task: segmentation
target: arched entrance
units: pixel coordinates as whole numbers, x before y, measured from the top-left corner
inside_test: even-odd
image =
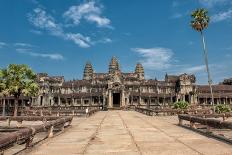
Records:
[[[121,98],[120,95],[121,97],[120,93],[113,93],[113,107],[120,107],[120,102]]]

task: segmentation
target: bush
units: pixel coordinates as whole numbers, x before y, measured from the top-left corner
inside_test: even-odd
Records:
[[[177,101],[179,102],[175,102],[174,105],[174,109],[187,109],[189,107],[189,103],[185,101]]]
[[[218,104],[220,105],[217,105],[215,109],[216,113],[220,113],[218,114],[222,113],[229,112],[231,111],[231,109],[228,105],[222,104]]]

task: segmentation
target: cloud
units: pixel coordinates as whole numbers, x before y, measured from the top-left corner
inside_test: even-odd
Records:
[[[172,15],[171,18],[173,19],[177,19],[183,17],[183,15],[179,13],[176,13]]]
[[[78,33],[77,34],[69,33],[65,35],[65,39],[67,40],[71,40],[75,43],[79,45],[80,47],[85,48],[90,47],[90,44],[92,44],[91,41],[90,37],[86,37]]]
[[[0,48],[2,48],[8,45],[7,44],[7,43],[4,42],[0,42]]]
[[[41,28],[40,29],[48,31],[49,33],[55,36],[62,36],[63,34],[63,30],[60,25],[56,24],[55,19],[50,15],[46,13],[46,11],[41,8],[37,8],[33,10],[33,13],[29,13],[28,15],[28,19],[31,24],[37,28]]]
[[[140,60],[144,67],[148,69],[155,70],[161,70],[169,68],[169,67],[173,65],[171,65],[171,60],[173,56],[173,51],[171,49],[159,47],[154,47],[156,48],[146,48],[148,49],[142,48],[134,48],[131,50],[139,54],[142,59]]]
[[[22,53],[27,51],[31,51],[31,49],[25,48],[16,48],[15,50],[19,52],[23,52]]]
[[[96,23],[98,27],[103,27],[114,28],[110,25],[111,21],[108,18],[104,17],[101,16],[102,12],[102,6],[97,6],[95,2],[93,1],[89,1],[91,2],[86,2],[82,4],[75,6],[71,6],[63,15],[64,18],[66,18],[66,21],[72,21],[73,24],[76,25],[80,24],[80,20],[83,19],[87,20],[85,21]]]
[[[28,50],[24,50],[22,49],[18,50],[20,49],[16,50],[20,53],[35,57],[50,58],[48,59],[57,60],[63,60],[64,58],[61,54],[55,53],[52,54],[48,53],[40,53],[32,52],[28,52]]]
[[[230,0],[199,0],[200,3],[205,6],[210,8],[211,7],[212,7],[219,4],[225,4],[226,2],[230,2]]]
[[[193,74],[205,71],[205,65],[199,65],[197,66],[187,67],[181,70],[182,73],[188,73]]]
[[[112,41],[112,39],[108,38],[104,38],[99,40],[94,42],[94,44],[99,43],[103,43],[104,44],[113,42]]]
[[[26,43],[14,43],[14,46],[21,47],[33,47],[33,45]]]
[[[42,34],[42,32],[38,30],[30,30],[30,32],[35,34],[40,35]]]
[[[85,19],[91,22],[96,22],[99,27],[108,27],[111,28],[109,27],[113,28],[110,26],[110,20],[107,18],[98,16],[98,15],[91,14],[91,15],[86,16]]]
[[[56,23],[54,18],[50,15],[46,13],[46,11],[41,8],[35,8],[33,12],[28,15],[28,19],[31,24],[37,28],[41,29],[42,30],[48,31],[50,35],[59,37],[64,39],[65,40],[70,40],[74,42],[76,44],[83,48],[90,47],[91,43],[91,41],[90,37],[84,36],[82,34],[78,33],[70,33],[64,32],[63,28],[58,24]]]
[[[217,22],[218,22],[230,19],[232,16],[232,9],[227,10],[229,11],[221,12],[219,13],[214,15],[211,17],[211,21],[216,23]]]
[[[179,2],[175,1],[172,2],[172,7],[177,7],[181,4]]]

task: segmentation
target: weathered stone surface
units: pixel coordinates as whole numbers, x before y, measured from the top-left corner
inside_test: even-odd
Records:
[[[177,126],[178,121],[176,117],[150,117],[136,112],[128,111],[109,111],[107,112],[99,112],[92,117],[81,119],[74,119],[71,128],[67,130],[62,134],[49,140],[42,144],[33,148],[31,152],[26,152],[26,154],[41,155],[64,155],[83,154],[96,155],[105,154],[109,155],[113,154],[134,155],[140,154],[161,155],[184,155],[207,154],[211,155],[218,154],[231,154],[232,150],[231,145],[204,136],[189,130]]]

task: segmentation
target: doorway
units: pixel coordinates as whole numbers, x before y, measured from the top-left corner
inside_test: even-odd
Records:
[[[113,107],[120,107],[120,93],[113,93]]]

